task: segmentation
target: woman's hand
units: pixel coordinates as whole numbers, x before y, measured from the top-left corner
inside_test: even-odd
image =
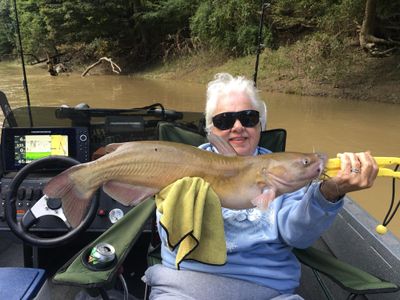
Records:
[[[378,166],[377,164],[369,152],[351,153],[339,153],[338,156],[341,160],[341,169],[336,176],[322,182],[320,186],[320,190],[323,196],[329,201],[333,202],[347,193],[368,188],[372,186],[378,173]]]

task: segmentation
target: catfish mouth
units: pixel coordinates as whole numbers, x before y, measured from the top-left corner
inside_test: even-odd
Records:
[[[328,159],[326,154],[320,153],[316,153],[320,160],[319,165],[319,169],[318,167],[319,172],[318,177],[319,177],[324,174],[325,170],[325,166]]]

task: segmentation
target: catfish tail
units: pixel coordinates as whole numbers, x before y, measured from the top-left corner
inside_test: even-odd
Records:
[[[79,175],[80,171],[84,169],[85,165],[82,164],[71,167],[53,178],[47,183],[44,189],[44,194],[51,198],[56,198],[61,199],[63,211],[70,225],[74,228],[78,226],[84,217],[86,213],[93,195],[98,188],[92,188],[88,189],[90,178],[84,176],[85,174]]]

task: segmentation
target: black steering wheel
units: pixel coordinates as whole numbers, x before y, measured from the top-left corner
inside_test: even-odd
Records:
[[[87,229],[95,217],[98,206],[98,197],[92,200],[85,217],[77,227],[72,229],[65,217],[62,209],[60,200],[49,198],[44,194],[30,209],[26,211],[22,218],[17,219],[16,208],[16,201],[18,189],[25,178],[34,171],[42,170],[49,166],[56,165],[66,169],[81,162],[68,157],[60,156],[50,156],[32,162],[23,167],[15,176],[11,182],[5,203],[5,210],[6,220],[12,232],[22,240],[30,245],[42,247],[50,247],[64,244],[76,238],[78,234]],[[56,237],[48,238],[39,237],[29,232],[29,230],[36,221],[41,217],[50,215],[58,217],[63,221],[68,229],[65,234]]]

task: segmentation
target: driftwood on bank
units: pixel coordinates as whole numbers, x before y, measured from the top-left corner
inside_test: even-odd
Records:
[[[122,71],[120,67],[115,63],[113,62],[111,58],[103,57],[99,59],[99,60],[88,67],[86,69],[81,75],[81,77],[83,77],[87,75],[89,71],[95,67],[100,64],[104,61],[108,62],[109,63],[111,67],[113,72],[118,74]]]

